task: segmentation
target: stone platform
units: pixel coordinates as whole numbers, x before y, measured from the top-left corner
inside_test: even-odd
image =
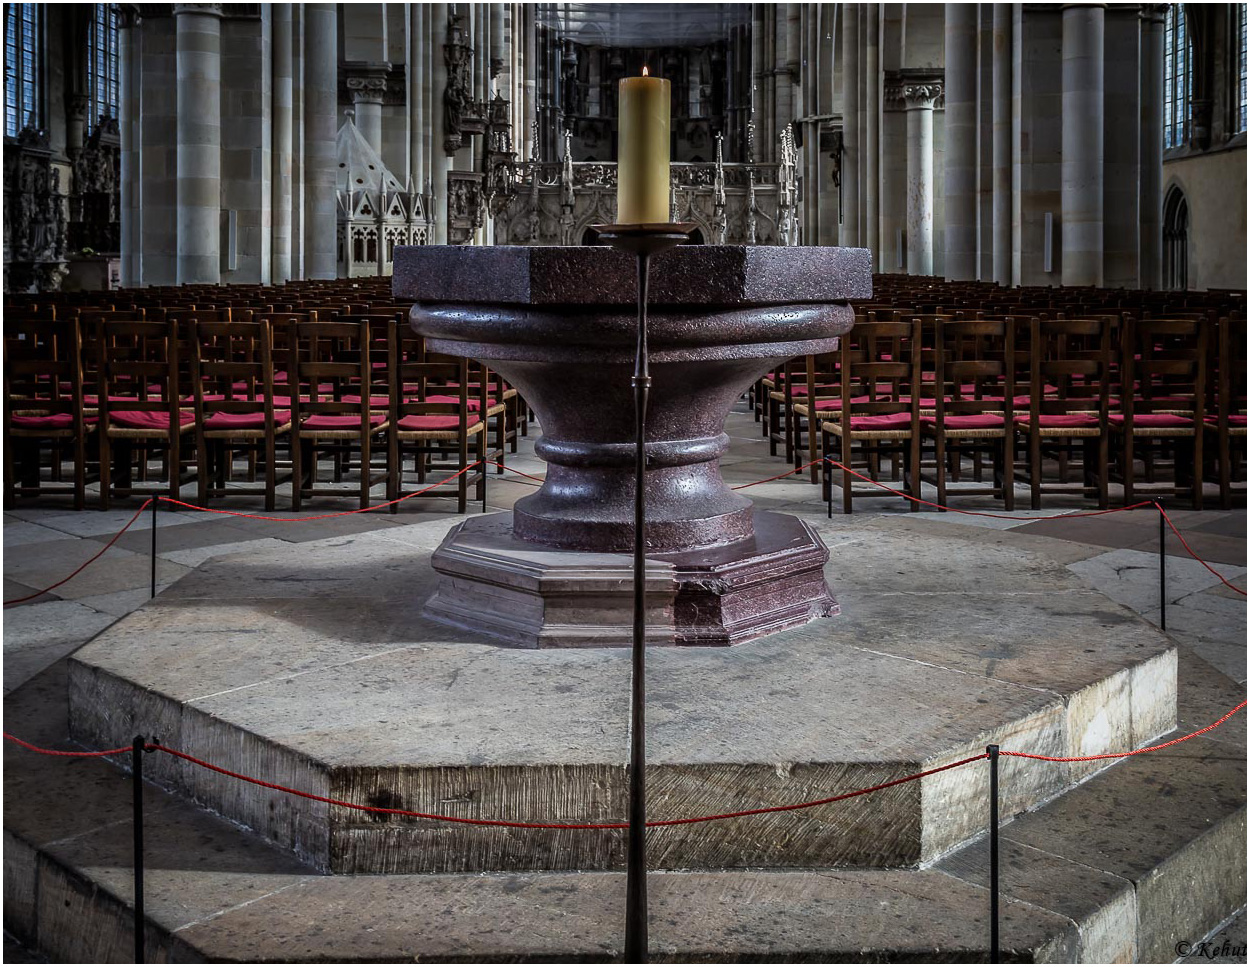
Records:
[[[448,530],[441,521],[304,544],[301,553],[261,552],[215,559],[94,639],[69,662],[70,727],[74,738],[95,748],[125,744],[138,732],[235,770],[343,800],[467,817],[607,823],[625,817],[629,655],[615,647],[517,651],[434,622],[422,613],[437,580],[428,560]],[[842,520],[811,525],[834,553],[825,575],[838,590],[843,614],[726,649],[656,648],[648,660],[650,814],[659,819],[799,802],[881,782],[978,753],[988,744],[1053,755],[1126,750],[1143,745],[1176,724],[1176,657],[1172,641],[1128,611],[1080,585],[1071,572],[1012,543],[922,535],[884,522]],[[252,787],[160,755],[146,765],[153,779],[250,829],[317,871],[378,874],[621,869],[624,834],[600,831],[525,831],[381,819]],[[649,861],[659,869],[897,869],[931,863],[985,829],[986,769],[971,765],[830,808],[657,830],[649,835]],[[1004,816],[1034,808],[1086,778],[1099,764],[1046,766],[1015,759],[1003,761]]]

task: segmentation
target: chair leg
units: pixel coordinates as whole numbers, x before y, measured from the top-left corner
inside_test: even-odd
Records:
[[[946,449],[946,439],[940,428],[935,435],[935,458],[936,470],[937,502],[943,509],[947,504],[947,463],[948,455]],[[956,470],[952,475],[953,479],[958,482],[958,475]],[[954,456],[958,457],[958,450],[953,450]]]
[[[1014,436],[1011,428],[1007,428],[1004,435],[1001,453],[1001,463],[999,463],[1000,483],[1005,511],[1010,512],[1014,511]]]
[[[360,441],[360,505],[362,509],[369,506],[371,477],[370,469],[371,461],[371,438],[367,432]],[[345,449],[344,456],[346,461],[350,451]]]
[[[1029,438],[1030,490],[1031,498],[1031,509],[1036,510],[1041,509],[1041,477],[1042,451],[1040,434],[1035,431],[1030,431]]]
[[[852,464],[852,448],[853,442],[849,434],[849,423],[844,422],[842,440],[842,462],[844,466],[842,476],[843,498],[843,512],[848,515],[852,513],[853,492],[852,487],[852,478],[850,471]]]
[[[112,462],[111,441],[106,433],[101,433],[99,443],[100,489],[100,505],[102,510],[108,510],[110,502],[112,481]]]
[[[1107,509],[1109,505],[1109,437],[1107,432],[1099,433],[1098,442],[1097,464],[1098,484],[1098,509]]]
[[[467,474],[462,472],[458,480],[458,513],[465,514],[467,510]],[[459,453],[458,470],[464,471],[468,464],[468,436],[462,433],[459,437]]]

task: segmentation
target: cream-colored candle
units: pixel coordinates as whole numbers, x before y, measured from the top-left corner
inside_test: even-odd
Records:
[[[624,78],[619,82],[619,105],[617,223],[622,224],[666,223],[670,221],[670,143],[671,85],[667,79],[646,76],[644,67],[644,76]]]

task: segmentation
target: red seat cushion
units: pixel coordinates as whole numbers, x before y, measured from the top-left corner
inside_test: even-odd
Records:
[[[1100,426],[1098,418],[1088,414],[1072,413],[1074,414],[1045,414],[1039,415],[1038,422],[1039,427],[1046,428],[1096,428]],[[1029,414],[1015,416],[1015,422],[1023,424],[1031,424],[1031,419]]]
[[[432,431],[458,429],[460,423],[459,416],[453,415],[427,414],[429,415],[411,415],[400,419],[397,425],[400,430],[415,431]]]
[[[326,430],[347,430],[359,428],[361,424],[360,416],[349,414],[344,415],[328,414],[317,414],[308,417],[301,423],[301,428],[307,430],[321,429]],[[369,418],[370,425],[376,426],[384,422],[386,418],[385,414],[371,414]]]
[[[1175,428],[1192,427],[1194,423],[1193,419],[1175,414],[1157,413],[1134,415],[1133,420],[1134,426],[1149,428]],[[1124,414],[1111,414],[1108,419],[1112,424],[1121,425],[1126,421]]]
[[[168,411],[117,411],[109,413],[111,425],[127,428],[155,430],[167,430],[170,425],[170,417]],[[194,422],[195,418],[194,414],[186,411],[179,411],[179,423],[185,425]]]
[[[110,402],[136,402],[139,397],[131,395],[110,395],[108,398]],[[85,394],[83,400],[84,406],[91,407],[97,407],[99,404],[99,396],[91,394]]]
[[[432,395],[424,398],[424,402],[437,403],[457,404],[459,401],[459,396],[439,395]],[[479,400],[471,397],[467,402],[467,408],[471,411],[477,410],[479,406]],[[486,402],[487,408],[493,408],[498,402],[493,398],[488,397]]]
[[[205,430],[226,430],[265,429],[265,415],[263,411],[243,413],[214,413],[205,420],[203,426]],[[276,425],[281,425],[290,421],[290,412],[285,410],[274,410],[274,420]]]
[[[389,396],[370,396],[369,405],[372,407],[384,408],[389,406],[390,402]],[[361,395],[356,394],[354,395],[344,395],[341,400],[346,403],[360,403],[362,399]]]
[[[911,424],[911,416],[908,412],[891,414],[852,416],[850,420],[852,430],[885,430],[909,428]]]
[[[797,384],[791,387],[791,394],[795,396],[807,395],[808,389],[805,383],[803,384]],[[818,394],[822,389],[827,391],[836,389],[836,387],[829,385],[819,385],[815,387]]]
[[[56,413],[58,414],[35,415],[13,415],[10,420],[15,428],[26,429],[59,430],[72,429],[74,424],[73,414],[67,413]],[[95,416],[86,416],[84,422],[93,423],[99,419]]]
[[[1005,418],[1000,414],[988,413],[984,414],[964,414],[945,416],[942,422],[947,429],[990,429],[1003,427]],[[926,423],[936,425],[938,420],[932,416],[920,418]]]

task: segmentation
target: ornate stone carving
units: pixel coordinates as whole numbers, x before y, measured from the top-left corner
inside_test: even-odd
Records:
[[[447,83],[443,92],[444,112],[444,151],[451,156],[463,145],[466,132],[466,116],[471,113],[473,107],[471,65],[473,49],[466,41],[463,25],[464,16],[453,12],[449,18],[447,41],[444,45],[444,54],[447,73]]]
[[[932,109],[942,97],[944,92],[943,84],[939,82],[930,82],[926,83],[910,83],[903,86],[902,96],[907,109]]]
[[[60,184],[60,169],[51,165],[51,153],[47,133],[29,125],[18,134],[17,140],[4,144],[4,262],[6,291],[44,291],[58,289],[65,272],[65,259],[67,244],[67,223],[64,197]]]
[[[830,132],[831,145],[830,158],[832,162],[831,169],[831,178],[835,187],[840,188],[844,147],[843,134],[841,130]]]
[[[896,111],[927,108],[944,109],[944,74],[941,70],[909,68],[885,72],[883,87],[883,110]]]
[[[346,85],[354,103],[358,104],[362,102],[383,104],[387,89],[387,80],[385,76],[367,75],[347,76]]]
[[[73,162],[73,190],[70,197],[69,249],[78,252],[89,250],[95,254],[120,252],[120,137],[117,120],[104,116]]]
[[[473,235],[483,225],[487,206],[486,195],[483,189],[483,174],[479,172],[453,170],[448,172],[448,243],[453,244],[464,244],[472,241]]]

